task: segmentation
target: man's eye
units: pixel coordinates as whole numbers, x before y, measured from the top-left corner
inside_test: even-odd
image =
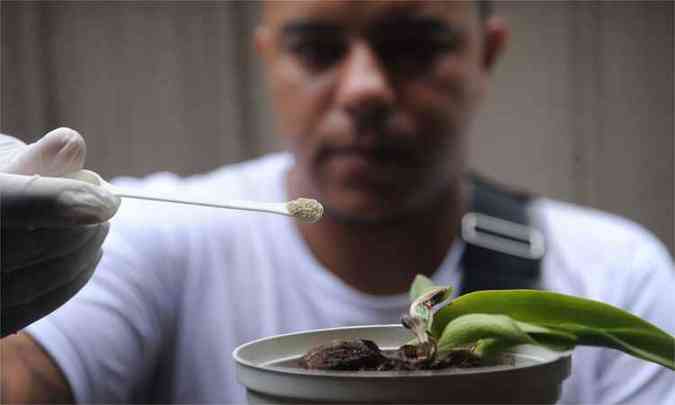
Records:
[[[398,39],[392,38],[377,45],[377,51],[380,57],[383,61],[390,69],[395,70],[409,71],[412,69],[419,71],[429,67],[437,58],[445,53],[457,50],[458,46],[457,41],[423,40],[412,38],[402,38]]]
[[[338,62],[344,55],[347,48],[346,44],[339,41],[315,40],[300,40],[290,42],[287,47],[289,51],[301,60],[304,64],[313,69],[321,69],[329,67]]]

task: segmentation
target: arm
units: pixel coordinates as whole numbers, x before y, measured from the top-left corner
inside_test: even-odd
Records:
[[[175,271],[173,257],[166,254],[173,249],[166,245],[160,231],[142,218],[150,216],[142,206],[131,203],[123,207],[111,226],[111,231],[103,246],[104,254],[92,277],[73,299],[47,317],[27,327],[25,332],[46,351],[65,376],[75,402],[88,403],[116,403],[149,402],[160,356],[173,332],[174,305],[178,302],[173,279],[181,274]]]
[[[26,334],[20,333],[0,340],[1,369],[0,380],[0,403],[73,403],[73,398],[70,388],[61,371],[42,348],[31,338]]]

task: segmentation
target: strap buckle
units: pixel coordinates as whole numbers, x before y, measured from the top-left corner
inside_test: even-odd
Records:
[[[499,252],[518,257],[533,260],[540,260],[545,254],[545,247],[543,234],[538,229],[487,215],[469,211],[462,219],[461,231],[463,240],[468,243]]]

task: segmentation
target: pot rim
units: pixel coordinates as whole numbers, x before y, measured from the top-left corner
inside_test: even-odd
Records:
[[[502,365],[471,368],[452,368],[444,370],[385,371],[345,371],[323,370],[311,370],[255,363],[242,357],[241,353],[254,345],[288,337],[317,333],[359,329],[402,329],[401,324],[377,324],[373,325],[362,325],[315,329],[263,337],[240,345],[233,350],[232,355],[236,362],[245,367],[249,367],[260,371],[292,375],[302,375],[315,378],[325,377],[329,378],[354,379],[390,378],[394,377],[413,378],[421,378],[438,376],[483,374],[492,373],[513,373],[523,369],[530,369],[540,367],[545,367],[549,364],[571,356],[572,351],[554,351],[537,345],[520,345],[508,350],[507,353],[517,353],[522,357],[529,357],[537,362],[533,364],[517,365]],[[550,359],[544,360],[537,358],[531,353],[520,353],[524,350],[534,350],[551,355]],[[285,357],[288,359],[298,357],[294,355]]]

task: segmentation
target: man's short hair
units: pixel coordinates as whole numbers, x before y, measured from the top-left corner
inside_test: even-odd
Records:
[[[494,4],[493,0],[477,0],[478,13],[481,20],[483,21],[490,17],[493,13],[494,9]]]

